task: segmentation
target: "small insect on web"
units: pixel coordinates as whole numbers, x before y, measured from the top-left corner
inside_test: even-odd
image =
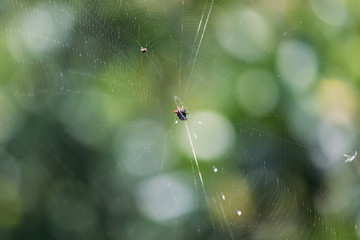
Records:
[[[345,163],[351,162],[355,159],[357,155],[357,151],[354,151],[356,152],[352,155],[344,154],[343,156],[347,158],[345,161]]]
[[[141,47],[140,51],[143,53],[146,53],[147,52],[147,48]]]

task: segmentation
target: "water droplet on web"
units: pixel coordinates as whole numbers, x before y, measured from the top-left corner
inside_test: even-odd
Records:
[[[82,55],[80,52],[79,56],[81,57]]]
[[[203,123],[200,121],[198,121],[198,124],[201,125]]]
[[[216,173],[218,170],[215,166],[212,166],[214,172]]]
[[[242,213],[240,210],[237,210],[237,214],[240,216]]]
[[[175,123],[176,124],[179,122],[176,120]]]
[[[197,137],[196,133],[193,133],[193,134],[195,138],[196,140],[197,138]]]
[[[224,200],[226,199],[224,194],[222,193],[221,193],[223,201]]]

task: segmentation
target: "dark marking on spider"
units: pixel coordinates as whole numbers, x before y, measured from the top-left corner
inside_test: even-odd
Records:
[[[183,121],[187,120],[187,112],[185,108],[184,107],[183,105],[182,107],[178,106],[177,110],[172,111],[175,112],[177,117],[181,120]]]

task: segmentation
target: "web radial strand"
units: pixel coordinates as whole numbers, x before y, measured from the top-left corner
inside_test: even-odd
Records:
[[[199,165],[197,157],[193,143],[190,133],[188,125],[186,121],[183,123],[185,123],[187,134],[191,148],[193,155],[194,159],[197,169],[200,181],[205,199],[208,207],[210,207],[210,206],[204,183],[203,179]],[[209,210],[210,215],[210,219],[212,224],[213,229],[215,230],[214,220],[213,219],[212,214]]]
[[[184,9],[184,0],[182,0],[181,7],[181,25],[180,42],[180,54],[179,59],[180,57],[179,68],[179,88],[181,92],[182,84],[182,64],[183,52],[182,54],[183,48],[183,37],[184,25],[183,21]],[[181,94],[180,95],[181,97]]]
[[[193,63],[191,69],[189,78],[186,90],[187,93],[189,88],[192,76],[196,62],[200,48],[204,37],[207,26],[211,13],[214,2],[214,0],[212,0],[208,13],[203,29],[201,36],[196,52]],[[206,5],[205,6],[206,8]]]

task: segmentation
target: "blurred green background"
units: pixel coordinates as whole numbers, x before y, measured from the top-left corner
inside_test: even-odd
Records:
[[[1,0],[0,8],[0,239],[329,239],[360,239],[360,187],[359,139],[360,43],[359,20],[360,6],[356,0],[257,0],[235,1],[226,0],[176,1],[154,0],[90,0],[38,1]],[[186,123],[190,129],[172,113],[178,106],[184,105],[190,115]],[[199,162],[199,171],[194,161],[193,150]],[[141,53],[141,47],[147,47],[147,53]],[[189,137],[195,145],[192,150]]]

